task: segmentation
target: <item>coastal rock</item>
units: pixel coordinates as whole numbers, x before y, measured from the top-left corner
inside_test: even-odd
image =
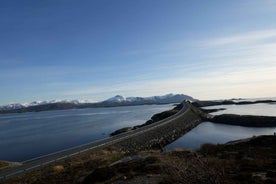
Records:
[[[250,127],[276,127],[276,117],[265,116],[261,116],[243,115],[227,114],[224,114],[220,115],[214,116],[211,118],[209,118],[209,121],[216,123],[227,124],[232,125],[236,125]]]
[[[110,134],[112,136],[113,136],[126,132],[130,131],[134,129],[133,127],[126,127],[115,131]]]

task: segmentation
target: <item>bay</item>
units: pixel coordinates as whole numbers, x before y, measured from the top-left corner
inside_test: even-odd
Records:
[[[170,150],[173,149],[177,148],[192,149],[198,149],[203,144],[209,143],[214,144],[221,144],[226,143],[230,141],[261,135],[273,135],[274,132],[276,132],[276,127],[274,128],[263,128],[247,127],[227,125],[222,124],[218,124],[210,122],[202,122],[202,123],[172,143],[166,146],[166,149]]]
[[[259,104],[255,104],[237,105],[224,105],[212,106],[204,107],[204,109],[214,109],[225,108],[225,110],[218,111],[210,114],[214,115],[229,114],[248,115],[267,116],[276,116],[276,104],[274,103],[257,103]]]
[[[263,128],[249,127],[236,126],[223,124],[218,124],[210,122],[202,122],[202,123],[172,143],[166,146],[166,149],[184,148],[185,149],[197,149],[203,144],[209,143],[214,144],[222,144],[231,141],[239,139],[248,138],[253,136],[264,135],[273,135],[276,131],[276,127]],[[260,104],[240,105],[223,105],[204,107],[204,109],[212,109],[225,108],[225,110],[219,111],[210,114],[213,114],[211,115],[230,114],[248,115],[271,116],[276,116],[276,103],[258,103]]]
[[[130,106],[121,107],[101,108],[74,109],[68,110],[49,111],[26,113],[8,114],[0,115],[0,160],[15,161],[23,161],[79,145],[109,137],[110,133],[120,128],[142,124],[155,114],[173,108],[173,104],[168,104],[164,105],[152,105]]]

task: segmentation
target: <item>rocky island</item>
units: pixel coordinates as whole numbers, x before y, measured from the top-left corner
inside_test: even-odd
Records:
[[[206,118],[202,117],[204,121],[209,121],[215,123],[225,124],[232,125],[236,125],[248,127],[276,127],[276,117],[268,116],[260,116],[246,115],[226,114],[222,114],[220,115],[211,115]],[[199,108],[201,108],[199,109],[205,113],[217,112],[215,111],[225,110],[224,108],[214,109],[203,109],[202,107],[210,106],[225,105],[239,105],[256,104],[263,103],[272,104],[276,102],[276,101],[270,100],[249,101],[245,101],[237,102],[229,100],[225,100],[223,101],[196,101],[192,103],[194,106]]]

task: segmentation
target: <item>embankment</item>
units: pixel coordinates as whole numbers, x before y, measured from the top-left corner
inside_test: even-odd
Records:
[[[157,128],[151,130],[144,134],[141,134],[115,144],[114,147],[115,147],[120,150],[124,151],[128,151],[130,152],[144,150],[157,149],[161,149],[166,145],[172,142],[198,125],[201,121],[200,115],[193,108],[189,107],[185,113],[183,113],[169,123],[162,126],[156,127]]]
[[[146,121],[144,124],[138,125],[131,127],[125,127],[117,130],[111,133],[110,136],[114,136],[123,133],[128,132],[133,130],[138,129],[151,124],[156,123],[161,120],[163,120],[171,116],[172,116],[177,113],[183,108],[183,104],[181,103],[174,108],[170,110],[159,113],[153,115],[150,120]]]
[[[251,127],[276,127],[276,117],[254,116],[226,114],[215,116],[209,114],[202,111],[201,109],[190,104],[188,104],[189,107],[186,112],[179,116],[171,122],[162,126],[156,128],[147,132],[128,139],[115,144],[114,146],[120,150],[127,151],[135,151],[155,149],[161,149],[168,144],[174,141],[195,127],[203,121],[210,121],[216,123],[244,126]]]

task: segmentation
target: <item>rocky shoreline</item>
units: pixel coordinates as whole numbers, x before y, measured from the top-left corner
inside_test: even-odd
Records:
[[[169,124],[163,125],[165,126],[158,127],[153,130],[148,131],[146,134],[141,134],[118,143],[114,144],[113,147],[121,151],[132,152],[144,150],[160,149],[162,150],[164,146],[165,146],[169,144],[188,132],[202,122],[201,116],[192,108],[189,108],[186,113],[182,115],[178,118],[174,120]]]
[[[276,117],[270,116],[261,116],[247,115],[227,114],[223,114],[219,115],[211,115],[206,118],[203,118],[204,121],[209,121],[215,123],[223,124],[234,125],[249,127],[276,127]],[[215,101],[201,101],[193,102],[192,104],[198,108],[206,114],[219,111],[221,110],[225,110],[224,108],[206,109],[201,108],[206,106],[221,105],[232,104],[239,105],[250,104],[267,103],[271,104],[276,102],[272,100],[263,100],[261,101],[252,101],[254,102],[248,101],[239,102],[227,101],[223,101],[219,102]]]
[[[275,144],[276,136],[260,136],[244,140],[240,140],[230,144],[229,143],[220,145],[204,145],[198,150],[192,151],[181,149],[159,153],[143,154],[146,156],[136,159],[132,159],[125,161],[117,162],[108,166],[98,168],[88,176],[84,180],[82,184],[87,184],[96,182],[109,183],[156,183],[181,183],[185,180],[185,183],[224,183],[228,184],[233,183],[248,183],[261,184],[276,183],[275,153],[276,149]]]
[[[206,110],[196,106],[192,103],[189,111],[186,115],[163,127],[160,127],[147,133],[147,135],[140,135],[121,142],[113,145],[121,150],[126,151],[136,151],[154,149],[161,149],[177,139],[195,127],[199,124],[204,121],[209,121],[215,123],[233,125],[243,126],[250,127],[276,127],[276,117],[262,116],[237,115],[233,114],[225,114],[214,116],[206,112],[211,112],[218,111],[224,109],[211,109],[207,111]],[[132,127],[127,127],[116,131],[111,134],[111,136],[130,131],[153,123],[157,123],[161,120],[166,118],[178,112],[182,107],[181,103],[174,108],[174,109],[160,113],[156,114],[149,120],[146,123]],[[254,102],[243,102],[243,104],[248,104]],[[256,103],[263,103],[264,101],[257,101]],[[197,105],[202,102],[197,101]],[[272,101],[265,101],[269,103]]]
[[[200,110],[200,108],[190,105],[187,111],[168,124],[158,127],[143,134],[138,135],[114,144],[102,150],[98,150],[78,156],[49,166],[44,169],[32,172],[31,175],[19,176],[4,183],[19,181],[29,181],[26,183],[37,183],[37,181],[49,181],[50,177],[52,183],[82,183],[84,184],[94,182],[112,183],[116,181],[129,183],[138,180],[142,183],[148,182],[153,183],[157,181],[162,183],[178,183],[182,181],[190,181],[187,179],[192,179],[191,183],[196,183],[201,180],[205,183],[210,180],[214,183],[232,183],[243,180],[260,183],[276,182],[275,153],[275,136],[264,136],[242,140],[221,145],[215,145],[205,144],[199,150],[193,151],[188,151],[182,150],[169,152],[163,151],[163,147],[172,142],[195,127],[203,121],[212,119],[215,121],[214,116]],[[136,159],[124,162],[117,161],[131,155],[142,154],[150,155]],[[242,119],[236,115],[230,115],[229,121],[238,121],[234,118]],[[181,171],[182,174],[177,177],[174,174]],[[222,122],[227,116],[218,116],[222,118]],[[256,122],[265,121],[266,117],[262,120],[256,120]],[[90,159],[98,159],[92,161]]]
[[[209,106],[226,105],[247,105],[251,104],[266,103],[272,104],[276,103],[276,101],[274,100],[265,100],[249,101],[244,101],[236,102],[232,100],[222,100],[220,101],[196,101],[192,103],[195,107],[204,107]]]
[[[146,121],[144,124],[138,125],[131,127],[125,127],[115,131],[110,134],[110,136],[114,136],[119,134],[131,131],[148,125],[152,124],[169,117],[175,114],[181,110],[183,106],[181,102],[180,104],[177,104],[176,107],[170,110],[159,113],[156,114],[152,116],[150,120]]]
[[[221,115],[217,115],[206,120],[216,123],[222,124],[235,125],[249,127],[276,127],[276,117],[264,116],[259,116],[243,115],[227,114],[223,114]]]

